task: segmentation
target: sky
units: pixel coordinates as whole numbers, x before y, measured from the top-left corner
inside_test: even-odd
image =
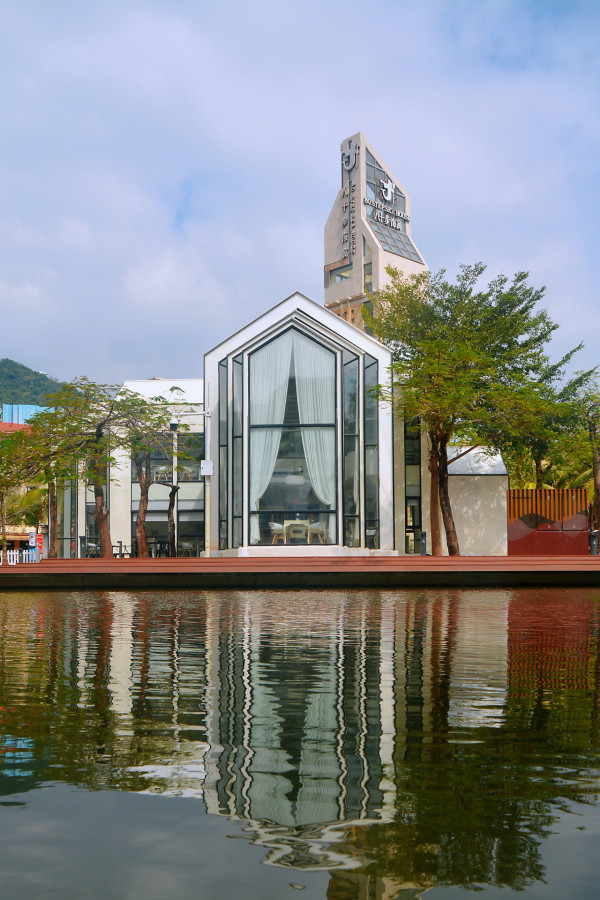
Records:
[[[454,276],[460,263],[486,262],[488,277],[526,270],[535,286],[546,285],[544,304],[559,326],[551,351],[554,358],[584,341],[577,368],[600,363],[599,236],[600,214],[600,4],[595,0],[329,0],[305,0],[301,3],[183,0],[0,0],[0,355],[66,380],[82,375],[106,383],[158,376],[170,378],[202,377],[203,354],[240,327],[297,290],[323,303],[323,229],[340,184],[340,142],[361,130],[411,195],[412,236],[431,270]]]

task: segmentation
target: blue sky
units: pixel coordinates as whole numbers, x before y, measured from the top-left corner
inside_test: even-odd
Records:
[[[596,2],[530,2],[519,0],[453,0],[277,3],[203,2],[196,0],[0,0],[0,309],[3,323],[0,353],[65,380],[83,373],[101,382],[154,376],[191,377],[201,374],[203,353],[237,328],[297,289],[322,303],[323,227],[339,186],[339,144],[346,137],[361,129],[411,194],[413,237],[431,269],[454,273],[461,262],[485,261],[489,275],[529,270],[533,284],[547,286],[546,306],[560,326],[554,349],[556,355],[585,340],[580,366],[600,363],[599,253],[600,4]]]

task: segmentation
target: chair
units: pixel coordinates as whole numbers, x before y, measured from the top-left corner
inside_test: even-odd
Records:
[[[327,542],[328,535],[327,524],[324,520],[320,520],[309,525],[308,530],[308,543],[313,543],[313,538],[317,538],[320,543],[323,544]]]
[[[268,524],[271,530],[272,536],[272,544],[276,544],[280,542],[284,543],[284,528],[282,524],[277,523],[273,522],[269,522]]]

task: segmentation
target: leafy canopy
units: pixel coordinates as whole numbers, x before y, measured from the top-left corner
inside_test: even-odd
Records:
[[[408,418],[419,417],[429,432],[444,443],[458,440],[474,445],[485,442],[499,447],[504,441],[539,432],[546,425],[541,420],[555,412],[558,399],[552,388],[552,381],[574,352],[555,366],[550,365],[544,350],[557,326],[544,309],[536,309],[545,291],[529,286],[526,273],[517,273],[511,281],[501,274],[482,289],[477,287],[485,265],[461,266],[456,283],[448,281],[443,270],[436,274],[422,273],[406,277],[395,269],[389,267],[390,284],[373,297],[373,311],[365,310],[365,319],[376,335],[393,349],[393,394],[387,394]]]

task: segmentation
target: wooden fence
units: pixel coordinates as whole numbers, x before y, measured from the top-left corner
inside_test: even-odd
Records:
[[[554,553],[584,555],[588,553],[588,508],[587,493],[585,489],[508,489],[508,555],[545,555]]]

